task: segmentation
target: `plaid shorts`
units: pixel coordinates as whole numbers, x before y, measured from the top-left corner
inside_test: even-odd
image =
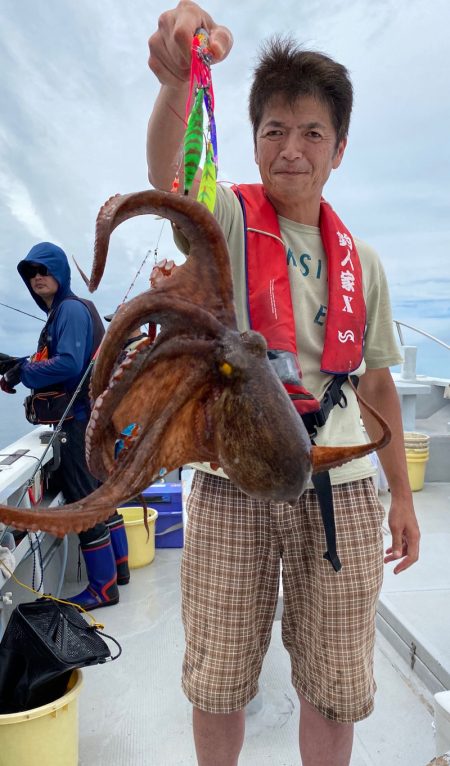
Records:
[[[182,683],[184,692],[195,707],[211,713],[227,713],[244,708],[256,694],[263,659],[268,647],[278,599],[280,566],[282,560],[283,597],[282,638],[291,658],[292,682],[297,692],[329,719],[347,723],[363,719],[372,712],[374,695],[373,662],[376,605],[382,581],[383,565],[382,523],[384,511],[376,496],[372,480],[366,479],[333,487],[338,552],[343,568],[338,574],[324,558],[325,536],[315,490],[307,490],[295,505],[260,502],[249,497],[226,479],[197,470],[187,508],[189,517],[182,563],[182,611],[186,640]]]

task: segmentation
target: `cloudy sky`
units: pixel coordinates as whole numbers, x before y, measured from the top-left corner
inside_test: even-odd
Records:
[[[258,181],[246,111],[247,95],[258,42],[275,32],[290,32],[305,45],[335,57],[349,68],[357,95],[345,161],[327,184],[326,195],[351,230],[378,249],[389,277],[395,318],[416,324],[448,342],[450,335],[450,272],[448,266],[450,231],[450,68],[448,64],[450,17],[449,0],[322,0],[270,2],[263,0],[228,1],[211,0],[205,7],[216,21],[232,28],[236,43],[228,59],[213,70],[221,179],[229,181]],[[36,313],[16,271],[16,264],[40,239],[56,242],[90,271],[95,220],[99,207],[110,195],[148,189],[145,158],[146,123],[159,86],[147,66],[147,39],[156,27],[159,14],[169,6],[158,0],[2,0],[0,4],[0,250],[0,301]],[[101,312],[112,311],[123,297],[146,253],[159,243],[159,257],[174,255],[168,225],[147,217],[129,221],[114,233],[105,278],[94,298]],[[21,354],[32,352],[41,323],[0,306],[0,351]],[[145,289],[154,257],[152,252],[130,295]],[[72,279],[75,291],[87,296],[78,274]],[[443,350],[438,362],[441,376],[448,357]]]

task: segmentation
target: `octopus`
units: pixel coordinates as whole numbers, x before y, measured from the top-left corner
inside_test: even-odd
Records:
[[[111,233],[122,222],[135,216],[149,214],[165,217],[182,232],[190,248],[183,265],[164,267],[152,275],[151,288],[123,304],[112,320],[99,349],[91,379],[92,411],[86,434],[86,456],[90,470],[103,484],[86,498],[58,509],[41,507],[17,508],[0,505],[0,520],[19,529],[45,530],[58,536],[91,528],[167,473],[189,463],[204,462],[221,467],[230,480],[250,496],[265,501],[293,503],[303,494],[312,473],[322,472],[383,447],[390,439],[390,430],[378,411],[365,404],[382,428],[378,440],[348,447],[314,446],[285,389],[268,360],[266,341],[255,331],[238,331],[234,307],[229,252],[220,226],[204,206],[190,198],[153,190],[113,196],[101,207],[97,218],[93,266],[88,284],[91,292],[96,290],[104,273]],[[146,338],[118,365],[117,357],[132,329],[148,323],[160,331],[152,338]],[[126,449],[115,457],[116,439],[134,423]]]

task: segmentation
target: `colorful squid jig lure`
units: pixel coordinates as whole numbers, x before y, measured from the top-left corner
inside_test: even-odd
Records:
[[[218,162],[216,125],[214,114],[214,95],[211,74],[212,55],[209,47],[207,31],[201,28],[195,32],[192,43],[191,72],[189,93],[186,106],[186,130],[184,140],[184,194],[187,195],[192,187],[203,153],[203,148],[205,143],[205,156],[202,174],[197,200],[205,205],[213,213],[215,203]],[[172,191],[177,191],[179,186],[178,173],[172,187]],[[204,112],[206,112],[207,127],[204,131]]]

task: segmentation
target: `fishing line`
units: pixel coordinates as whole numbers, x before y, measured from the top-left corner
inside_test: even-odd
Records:
[[[159,244],[166,221],[167,220],[163,218],[162,223],[157,240],[156,244],[153,250],[149,249],[146,254],[136,273],[123,298],[121,302],[121,305],[126,302],[127,298],[144,266],[151,252],[154,254],[154,261],[156,265],[158,249]]]
[[[29,316],[43,322],[47,321],[41,317],[39,317],[30,313],[16,308],[4,303],[0,302],[0,305],[8,308],[19,313]]]

